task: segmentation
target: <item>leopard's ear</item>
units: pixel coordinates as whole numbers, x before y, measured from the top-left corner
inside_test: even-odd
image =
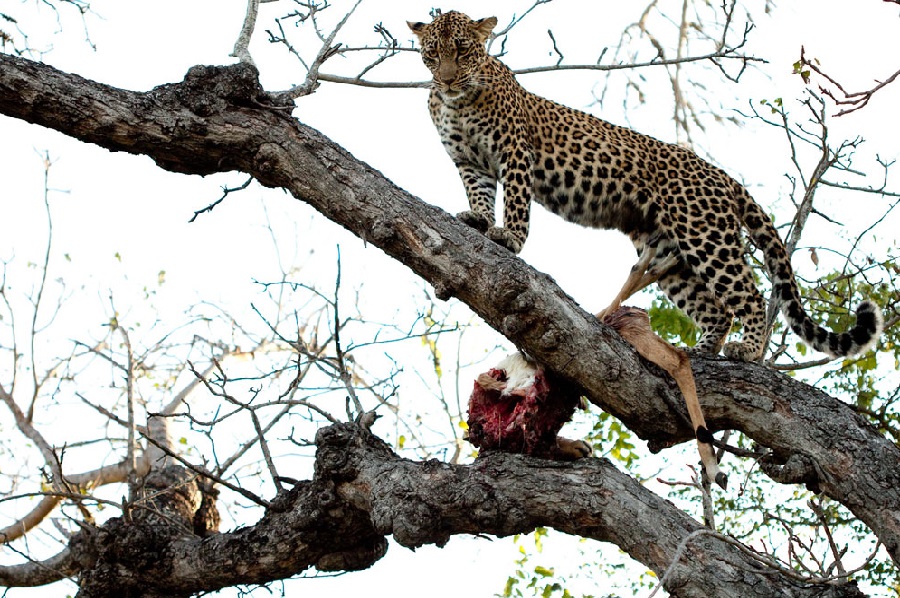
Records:
[[[427,28],[427,24],[422,22],[413,22],[407,21],[407,24],[412,32],[421,39],[421,37],[424,33],[426,28]]]
[[[497,17],[487,17],[474,22],[474,29],[480,41],[483,42],[489,38],[498,21]]]

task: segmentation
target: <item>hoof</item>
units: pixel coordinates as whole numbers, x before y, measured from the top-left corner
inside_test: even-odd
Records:
[[[724,490],[728,489],[727,488],[727,483],[728,479],[727,475],[723,472],[718,472],[715,477],[715,483],[719,486]]]
[[[572,440],[560,437],[557,437],[557,442],[558,456],[565,460],[576,460],[592,456],[593,451],[592,447],[589,443],[579,440]]]

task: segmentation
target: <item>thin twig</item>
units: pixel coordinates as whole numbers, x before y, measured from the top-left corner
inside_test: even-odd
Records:
[[[557,54],[558,58],[556,63],[556,67],[560,65],[564,59],[564,56],[558,47],[557,42],[552,32],[552,30],[548,29],[547,33],[551,40],[553,49],[556,54]]]
[[[163,444],[149,437],[145,437],[147,441],[180,463],[184,466],[200,476],[207,478],[235,492],[257,504],[267,509],[270,507],[271,503],[251,492],[229,482],[223,478],[219,477],[204,469],[191,463]]]
[[[49,152],[45,150],[43,154],[43,201],[47,224],[47,239],[41,271],[41,276],[33,303],[30,335],[29,333],[31,370],[33,384],[31,401],[26,416],[30,423],[33,419],[34,411],[41,387],[38,380],[38,370],[36,360],[35,341],[38,334],[38,328],[37,323],[48,274],[49,264],[53,241],[53,221],[49,201],[49,174],[53,163],[49,156]]]
[[[810,498],[806,503],[819,520],[821,524],[834,558],[834,562],[839,576],[846,576],[846,571],[843,565],[841,551],[839,551],[835,543],[823,509],[820,502]]]
[[[338,48],[333,44],[337,35],[347,22],[363,0],[358,0],[343,17],[327,37],[322,38],[322,44],[315,58],[308,66],[306,79],[303,83],[285,91],[273,94],[276,98],[287,100],[293,100],[305,95],[312,93],[318,88],[320,79],[319,70],[326,60],[334,55]],[[312,19],[315,25],[315,16],[312,14]]]
[[[352,421],[364,412],[363,407],[356,393],[352,383],[352,378],[346,364],[345,354],[341,345],[340,332],[343,326],[340,319],[339,312],[339,294],[341,283],[341,266],[340,246],[337,247],[337,258],[334,297],[332,302],[334,329],[333,335],[335,347],[335,351],[339,375],[347,390],[349,400],[351,400],[356,412],[352,414],[348,413],[349,420]]]
[[[876,93],[892,83],[900,76],[900,69],[881,81],[876,80],[876,85],[869,89],[855,92],[847,92],[843,86],[835,79],[823,71],[816,59],[807,59],[805,53],[805,47],[801,46],[801,54],[800,59],[795,65],[795,72],[801,76],[806,84],[810,82],[810,71],[813,71],[826,80],[830,84],[836,88],[837,92],[823,86],[818,86],[820,92],[830,98],[839,106],[848,106],[838,112],[835,116],[841,116],[852,113],[865,107]]]
[[[654,60],[640,62],[616,64],[579,64],[567,65],[563,64],[532,67],[512,70],[515,75],[522,75],[568,71],[612,71],[636,69],[650,67],[660,67],[719,59],[737,59],[750,62],[768,63],[765,59],[748,56],[730,54],[731,50],[727,49],[722,51],[678,59]],[[374,81],[325,73],[318,73],[318,80],[324,82],[348,84],[374,88],[429,88],[432,81],[424,81],[406,82],[402,81],[384,82]]]
[[[689,534],[681,541],[674,554],[671,562],[655,588],[647,597],[651,598],[656,595],[669,578],[682,557],[689,542],[701,536],[709,536],[736,547],[739,551],[760,563],[776,570],[784,576],[804,583],[820,585],[839,580],[845,580],[856,572],[863,570],[876,555],[881,543],[877,544],[872,554],[858,568],[840,575],[830,576],[806,576],[799,574],[793,569],[784,565],[772,556],[755,551],[733,538],[706,528],[700,528]]]
[[[223,187],[223,194],[219,199],[203,208],[194,212],[192,217],[188,222],[191,223],[195,221],[200,214],[210,212],[221,203],[222,203],[229,194],[243,190],[247,188],[251,184],[254,179],[250,176],[244,183],[237,187],[233,188]]]

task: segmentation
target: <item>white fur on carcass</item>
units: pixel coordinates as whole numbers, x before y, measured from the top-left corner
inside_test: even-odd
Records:
[[[495,368],[505,370],[507,379],[505,383],[505,387],[502,391],[502,395],[508,396],[512,395],[525,396],[528,388],[534,385],[538,368],[537,364],[529,359],[522,352],[516,352],[503,359]]]

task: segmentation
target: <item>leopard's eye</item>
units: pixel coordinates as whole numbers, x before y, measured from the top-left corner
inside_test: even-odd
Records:
[[[473,45],[469,41],[463,40],[457,41],[457,49],[458,53],[462,55],[467,54],[473,49]]]
[[[422,48],[422,55],[425,60],[432,61],[437,60],[438,56],[437,50],[433,48]]]

